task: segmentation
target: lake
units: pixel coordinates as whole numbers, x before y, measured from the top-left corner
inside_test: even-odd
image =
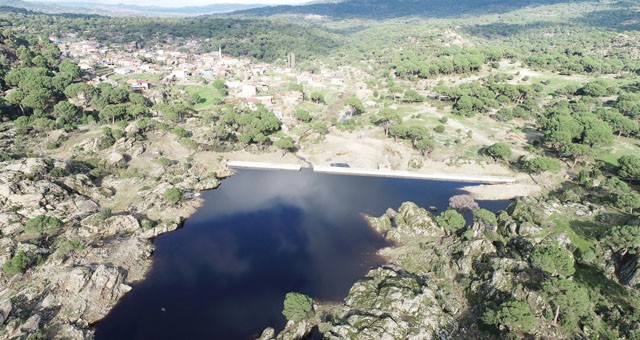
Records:
[[[390,207],[396,209],[405,201],[412,201],[423,207],[435,206],[442,210],[447,207],[449,197],[460,193],[459,188],[471,184],[465,183],[320,174],[307,169],[299,172],[263,170],[239,170],[217,189],[202,193],[205,203],[180,229],[157,237],[152,269],[144,280],[138,283],[96,327],[96,339],[252,339],[268,326],[281,330],[287,322],[282,314],[284,296],[291,291],[304,293],[319,301],[340,301],[346,296],[350,287],[371,269],[385,262],[375,253],[388,243],[369,228],[362,214],[380,216]],[[478,201],[481,207],[494,211],[505,209],[509,201]]]

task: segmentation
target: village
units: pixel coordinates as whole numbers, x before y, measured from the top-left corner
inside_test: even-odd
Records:
[[[303,87],[311,91],[328,89],[342,93],[364,87],[363,83],[348,86],[340,71],[324,68],[318,73],[296,70],[295,54],[288,54],[282,66],[263,63],[254,63],[247,59],[240,59],[225,55],[221,46],[216,52],[198,53],[199,40],[185,40],[182,44],[165,44],[141,49],[136,42],[125,46],[106,46],[95,41],[78,39],[72,35],[62,37],[50,37],[51,41],[59,47],[63,56],[78,64],[81,69],[92,77],[86,82],[92,85],[108,83],[114,86],[128,86],[134,91],[142,93],[154,103],[162,99],[163,90],[175,87],[179,88],[204,86],[216,80],[223,80],[228,92],[225,102],[236,105],[244,105],[255,110],[257,104],[262,104],[280,118],[291,115],[304,100]],[[296,84],[295,88],[291,88],[290,84]]]

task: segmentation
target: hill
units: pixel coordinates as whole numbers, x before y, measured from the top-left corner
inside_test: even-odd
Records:
[[[151,16],[155,17],[172,16],[182,17],[221,13],[250,9],[267,6],[263,4],[237,4],[225,3],[202,6],[169,7],[120,4],[114,5],[89,2],[56,2],[50,3],[25,1],[19,0],[0,0],[0,7],[6,6],[50,14],[70,13],[81,14],[97,14],[117,17],[122,16]]]
[[[573,2],[583,2],[587,0],[462,0],[454,2],[447,0],[347,0],[347,1],[328,3],[316,3],[307,5],[293,6],[287,5],[266,7],[237,12],[248,15],[269,16],[283,14],[314,15],[320,15],[335,19],[359,18],[376,19],[394,18],[408,16],[435,17],[451,17],[472,14],[504,13],[527,6]]]

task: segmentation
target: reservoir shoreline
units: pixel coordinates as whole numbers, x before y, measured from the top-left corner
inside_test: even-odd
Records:
[[[320,166],[314,165],[312,168],[314,172],[334,174],[362,176],[415,179],[460,182],[466,182],[484,184],[508,184],[517,182],[515,177],[507,177],[476,175],[449,174],[437,173],[426,173],[396,170],[369,169],[328,166]],[[275,163],[263,162],[233,161],[228,161],[226,165],[230,168],[253,169],[299,171],[304,167],[298,164]]]

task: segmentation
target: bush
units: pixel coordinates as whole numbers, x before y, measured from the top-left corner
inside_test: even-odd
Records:
[[[300,121],[303,122],[307,122],[305,123],[311,122],[313,118],[309,112],[303,109],[297,109],[295,113],[295,118]]]
[[[170,188],[165,191],[164,196],[165,200],[171,205],[175,205],[180,202],[183,198],[183,196],[182,192],[178,189],[174,187],[175,188]]]
[[[497,220],[496,215],[492,212],[485,209],[480,209],[473,211],[473,213],[474,221],[493,227],[497,226]]]
[[[63,257],[67,255],[69,253],[73,251],[78,251],[83,249],[82,245],[79,241],[75,240],[68,240],[63,242],[57,247],[56,253],[59,257]]]
[[[445,127],[442,125],[437,125],[434,129],[435,132],[438,133],[444,133],[445,131]]]
[[[62,221],[56,218],[43,215],[38,216],[28,221],[25,225],[25,230],[29,232],[38,233],[42,234],[45,233],[53,233],[59,230],[63,225]]]
[[[151,229],[155,227],[155,223],[153,221],[146,219],[144,219],[141,223],[142,228],[147,229]]]
[[[535,327],[537,320],[530,307],[526,301],[511,300],[501,304],[496,311],[489,309],[483,314],[482,318],[485,323],[495,326],[499,328],[504,327],[508,328],[511,332],[521,332],[528,333]]]
[[[620,166],[618,170],[618,175],[623,178],[630,179],[628,180],[636,181],[640,180],[640,157],[633,155],[625,155],[619,158],[618,162]]]
[[[487,147],[486,147],[481,150],[482,153],[491,157],[495,160],[501,159],[506,160],[512,156],[512,151],[509,145],[505,143],[496,143],[492,145]]]
[[[287,293],[284,301],[284,306],[283,315],[289,320],[297,322],[310,318],[314,315],[313,302],[311,298],[303,294],[292,292]]]
[[[524,161],[524,168],[528,171],[532,173],[539,173],[547,171],[555,172],[559,172],[561,168],[560,162],[552,158],[541,156]]]
[[[11,259],[7,261],[3,264],[2,269],[7,275],[12,276],[19,273],[23,273],[30,267],[35,263],[34,258],[28,255],[23,251],[19,251]]]
[[[158,163],[163,166],[170,166],[173,162],[169,159],[165,157],[161,157],[158,159]]]
[[[324,104],[325,103],[325,99],[323,94],[320,92],[315,91],[317,92],[312,92],[310,95],[310,99],[312,102]]]
[[[176,127],[172,129],[172,132],[179,137],[184,138],[189,137],[189,135],[190,135],[188,131],[182,127]]]
[[[466,221],[464,217],[459,213],[455,210],[452,209],[448,209],[435,218],[436,223],[448,233],[453,233],[462,228],[466,226]]]
[[[536,246],[531,255],[531,264],[544,272],[552,276],[568,277],[575,273],[575,261],[572,253],[565,249],[552,245],[546,246]]]

